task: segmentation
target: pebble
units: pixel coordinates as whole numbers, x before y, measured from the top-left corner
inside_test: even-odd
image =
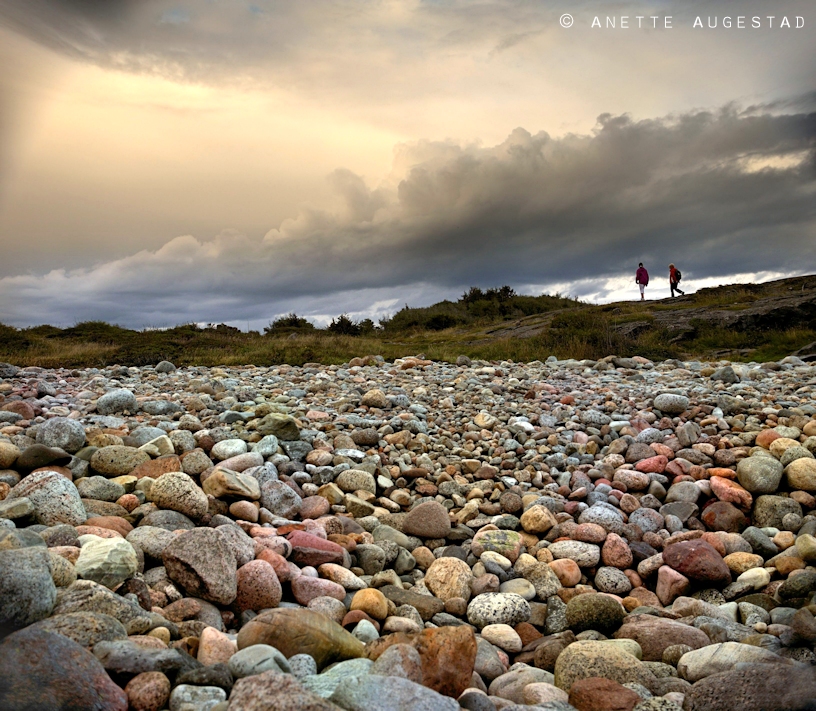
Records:
[[[595,699],[619,699],[628,708],[791,708],[813,695],[797,664],[816,660],[813,606],[816,596],[816,406],[816,367],[791,357],[774,364],[653,362],[640,358],[581,361],[436,363],[412,357],[390,363],[371,357],[340,366],[179,368],[167,363],[141,369],[3,369],[0,455],[0,625],[15,632],[1,645],[18,655],[23,634],[55,651],[63,639],[90,655],[72,673],[73,651],[54,665],[64,678],[95,674],[92,686],[71,687],[82,707],[96,707],[84,694],[106,693],[104,708],[168,709],[206,708],[261,709],[274,701],[286,708],[568,708],[594,708]],[[41,687],[56,689],[56,678],[45,675]],[[760,676],[743,670],[760,663]]]

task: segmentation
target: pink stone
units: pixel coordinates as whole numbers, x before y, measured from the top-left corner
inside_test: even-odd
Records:
[[[300,531],[293,531],[286,537],[293,547],[292,560],[300,566],[312,566],[316,567],[324,563],[333,563],[342,564],[345,556],[345,551],[340,545],[306,532]]]
[[[686,593],[690,588],[691,583],[688,578],[668,566],[664,565],[659,568],[656,589],[657,597],[664,606],[672,603],[674,599]]]
[[[237,651],[237,645],[225,634],[212,627],[206,627],[202,632],[199,638],[199,644],[197,656],[198,661],[207,666],[219,663],[227,663],[232,655]]]
[[[237,570],[237,596],[235,602],[236,607],[241,611],[250,610],[258,611],[264,609],[277,607],[282,597],[282,589],[274,567],[268,562],[262,559],[250,561]]]
[[[267,562],[272,565],[280,582],[289,582],[300,575],[300,569],[296,566],[288,561],[282,556],[274,551],[270,550],[264,550],[258,555],[258,560],[262,560]],[[292,574],[293,567],[298,573]]]
[[[237,472],[242,472],[252,467],[263,465],[264,461],[262,456],[258,453],[254,452],[248,452],[230,458],[219,463],[217,468],[224,469],[228,469]]]
[[[713,492],[719,500],[731,503],[748,510],[751,506],[753,501],[752,495],[738,483],[718,476],[713,476],[709,481]]]
[[[332,597],[340,601],[344,601],[346,593],[345,589],[340,585],[331,581],[324,579],[302,575],[291,582],[291,588],[294,596],[298,603],[305,606],[314,598],[323,596]]]
[[[649,446],[657,453],[655,454],[665,456],[669,460],[674,457],[674,451],[669,447],[663,444],[659,443],[653,443]]]
[[[618,535],[614,533],[608,533],[602,549],[601,554],[604,565],[618,568],[623,570],[630,567],[633,562],[633,555],[627,543]]]
[[[681,458],[682,459],[675,459],[666,464],[665,473],[675,476],[683,476],[688,474],[692,467],[692,464],[686,460]]]
[[[282,537],[276,536],[269,536],[271,537],[254,538],[255,550],[256,559],[264,550],[273,551],[284,557],[291,553],[292,547],[288,540]]]
[[[321,496],[311,496],[303,499],[300,515],[302,519],[316,519],[329,513],[331,505],[327,499]]]
[[[635,466],[637,471],[647,473],[661,473],[665,470],[668,463],[668,458],[662,454],[639,461]]]

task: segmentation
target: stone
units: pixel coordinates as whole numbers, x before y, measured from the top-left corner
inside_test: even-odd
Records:
[[[741,460],[737,466],[737,477],[741,486],[751,493],[770,494],[777,490],[783,474],[783,466],[777,459],[767,456],[752,456]]]
[[[418,684],[423,684],[422,660],[419,653],[414,646],[407,644],[396,644],[387,648],[374,662],[369,673],[388,677],[396,676],[408,679]]]
[[[804,711],[811,707],[812,699],[816,698],[816,670],[812,667],[793,667],[774,665],[771,674],[767,665],[749,665],[744,668],[712,674],[697,682],[687,690],[683,704],[684,711],[732,711],[736,709],[743,711]]]
[[[638,683],[649,688],[655,676],[649,671],[645,664],[628,652],[602,641],[579,641],[570,645],[558,656],[555,667],[555,685],[568,692],[576,681],[593,677],[600,677],[613,680],[621,684]]]
[[[215,686],[202,686],[186,684],[180,684],[171,691],[169,705],[170,711],[186,711],[191,708],[200,711],[211,711],[218,704],[227,700],[227,693],[222,689]]]
[[[130,390],[124,389],[115,389],[106,393],[97,399],[96,404],[97,412],[103,415],[109,415],[128,411],[133,414],[138,411],[138,407],[136,397]]]
[[[412,508],[405,517],[402,528],[404,533],[422,538],[443,539],[451,532],[451,524],[447,509],[435,501],[426,501]]]
[[[637,693],[612,680],[599,677],[591,677],[576,681],[571,686],[568,699],[569,703],[579,711],[631,711],[641,699]]]
[[[599,546],[593,544],[577,541],[568,540],[554,542],[548,549],[556,559],[564,558],[568,558],[574,561],[581,567],[591,567],[597,565],[600,559],[601,550]]]
[[[58,711],[69,709],[81,709],[85,711],[128,711],[128,699],[124,691],[112,681],[99,661],[87,650],[67,637],[40,629],[29,627],[6,637],[0,644],[0,707],[5,711]]]
[[[378,675],[344,677],[328,699],[347,711],[370,711],[374,709],[382,711],[459,711],[459,704],[454,700],[408,679],[399,677],[386,677]]]
[[[491,624],[482,628],[481,633],[482,638],[494,645],[507,652],[515,654],[521,651],[523,646],[521,638],[517,632],[510,626],[506,624]]]
[[[725,642],[718,644],[712,644],[699,649],[688,652],[681,657],[677,666],[678,673],[681,677],[693,683],[713,674],[731,670],[739,663],[758,664],[776,664],[789,665],[793,664],[792,660],[780,656],[771,651],[756,646],[734,642]]]
[[[731,574],[723,559],[710,543],[700,539],[695,540],[683,541],[666,546],[663,552],[663,558],[666,564],[690,579],[709,583],[715,586],[731,583]]]
[[[64,523],[75,526],[84,523],[87,518],[87,514],[75,485],[59,473],[53,471],[41,470],[31,474],[13,487],[6,499],[28,498],[34,508],[34,517],[37,522],[46,526],[53,526]]]
[[[261,491],[259,482],[251,475],[222,468],[216,468],[214,472],[203,481],[202,488],[204,493],[217,498],[227,497],[248,499],[254,501],[260,499]]]
[[[654,407],[667,414],[674,415],[679,415],[688,410],[689,400],[686,396],[670,393],[665,393],[657,396],[654,400]]]
[[[93,654],[102,663],[106,670],[113,673],[136,674],[148,671],[169,671],[179,669],[184,663],[183,656],[175,649],[169,649],[161,641],[157,640],[155,645],[139,644],[132,640],[99,641],[93,648]]]
[[[792,489],[796,489],[811,492],[816,492],[816,459],[803,457],[792,461],[786,466],[784,471],[788,485]]]
[[[192,519],[199,519],[208,511],[208,502],[206,494],[196,484],[190,476],[182,472],[171,472],[162,475],[152,483],[147,498],[161,508],[178,512]]]
[[[234,604],[238,610],[259,610],[277,607],[282,597],[282,588],[274,568],[269,562],[262,560],[251,560],[237,569],[236,579],[237,593]]]
[[[569,600],[566,609],[566,618],[569,628],[576,632],[581,632],[587,630],[597,630],[605,634],[617,629],[622,623],[626,613],[621,604],[613,598],[603,594],[589,593],[582,595],[578,595]]]
[[[81,449],[85,442],[85,430],[81,423],[76,420],[63,417],[53,417],[37,427],[36,442],[48,448],[57,448],[69,453],[74,453]],[[47,462],[50,464],[55,462]]]
[[[190,595],[219,604],[230,604],[237,597],[237,569],[235,556],[220,533],[212,529],[197,528],[181,534],[165,547],[162,553],[162,560],[170,578],[184,588]]]
[[[91,467],[100,474],[110,477],[115,477],[129,474],[140,465],[150,461],[149,455],[144,451],[131,447],[116,445],[99,448],[91,457]]]
[[[543,683],[552,684],[554,679],[552,674],[544,670],[521,665],[494,679],[491,683],[488,690],[490,695],[504,699],[519,704],[524,703],[524,689],[531,684]]]
[[[260,501],[262,506],[274,515],[283,518],[290,519],[295,518],[300,511],[302,504],[302,499],[293,489],[283,482],[276,480],[268,480],[260,484]]]
[[[392,646],[406,644],[414,647],[419,654],[422,667],[423,684],[433,690],[447,696],[457,697],[470,685],[477,656],[477,643],[472,628],[466,625],[454,627],[429,628],[415,634],[395,633],[374,641],[368,647],[369,658],[373,659],[376,664],[380,656]]]
[[[308,654],[314,658],[319,670],[337,661],[365,656],[365,646],[339,625],[317,612],[305,609],[279,608],[263,612],[241,628],[237,640],[239,651],[254,644],[267,644],[280,650],[287,658],[297,654]]]
[[[615,639],[631,639],[637,642],[642,650],[642,657],[644,661],[662,661],[665,650],[674,645],[685,645],[692,649],[698,649],[711,644],[708,636],[701,630],[695,627],[668,619],[645,614],[627,616],[622,625],[614,634]]]
[[[235,642],[224,633],[210,626],[204,628],[199,636],[197,659],[203,665],[208,666],[227,663],[236,651]]]
[[[492,593],[488,592],[477,596],[471,601],[467,608],[467,620],[479,629],[490,624],[506,624],[513,626],[530,618],[531,612],[529,604],[523,597],[510,593]]]
[[[289,662],[283,654],[276,648],[266,644],[256,644],[238,651],[231,656],[228,664],[230,672],[238,679],[270,671],[287,674],[292,672]]]
[[[424,580],[427,588],[437,597],[444,601],[453,598],[461,598],[467,601],[471,596],[471,588],[473,577],[470,567],[465,562],[455,558],[446,556],[435,560],[428,569]]]
[[[106,614],[90,612],[76,612],[64,614],[54,615],[34,624],[34,628],[63,635],[84,647],[90,649],[99,641],[109,641],[127,638],[127,630],[118,620]]]
[[[530,582],[533,586],[536,594],[541,600],[545,600],[556,594],[558,590],[562,587],[562,583],[555,569],[549,564],[541,562],[537,562],[525,568],[523,572],[524,578]],[[564,559],[570,562],[577,567],[575,563],[569,559]]]
[[[161,672],[144,672],[133,677],[128,683],[125,689],[130,709],[134,711],[160,711],[167,705],[172,687],[168,678]]]
[[[359,610],[365,613],[375,620],[384,620],[388,615],[388,600],[379,590],[372,588],[368,588],[356,592],[349,607],[349,611]]]
[[[51,573],[52,565],[48,551],[43,547],[27,547],[16,549],[0,550],[0,628],[0,632],[17,629],[49,617],[55,605],[57,592]]]
[[[270,413],[263,417],[256,425],[256,431],[263,436],[274,435],[278,440],[287,441],[293,441],[300,440],[300,431],[296,421],[292,416],[276,413]]]
[[[134,548],[127,540],[120,538],[114,538],[106,539],[101,538],[84,542],[74,566],[77,574],[84,579],[92,580],[113,590],[139,570],[139,562]]]
[[[78,580],[64,590],[60,590],[57,597],[57,602],[53,610],[53,616],[77,612],[89,612],[105,614],[115,618],[123,624],[129,635],[146,633],[153,625],[153,620],[150,616],[138,603],[117,594],[93,581]]]
[[[534,505],[525,511],[520,518],[522,528],[529,533],[542,534],[550,530],[557,522],[554,515],[547,507],[540,505]]]

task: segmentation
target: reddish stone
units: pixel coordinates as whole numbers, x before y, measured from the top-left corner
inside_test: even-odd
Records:
[[[713,476],[709,479],[712,491],[719,500],[734,504],[743,509],[750,509],[753,502],[753,496],[737,482],[717,476]]]
[[[676,476],[674,477],[687,475],[693,465],[685,459],[674,459],[667,463],[664,473]]]
[[[19,711],[31,709],[103,709],[107,711],[127,711],[128,700],[124,691],[112,681],[101,664],[91,652],[72,640],[62,635],[28,627],[6,637],[0,645],[0,704],[5,711]]]
[[[97,516],[86,519],[85,526],[96,526],[114,531],[125,537],[133,530],[133,526],[125,519],[117,516]]]
[[[74,480],[73,479],[73,472],[68,468],[64,466],[51,465],[47,465],[33,470],[32,469],[31,474],[33,474],[44,471],[55,472],[61,475],[70,481]]]
[[[724,501],[717,501],[705,507],[701,517],[702,520],[709,529],[713,531],[722,531],[734,533],[738,533],[745,529],[748,522],[744,514],[731,503]]]
[[[293,574],[292,568],[297,566],[288,562],[283,556],[272,550],[263,550],[257,555],[257,560],[262,560],[272,565],[280,582],[289,582],[300,574]]]
[[[726,555],[726,549],[720,537],[713,532],[705,531],[698,537],[707,542],[724,558]]]
[[[721,467],[713,467],[707,470],[706,470],[708,478],[718,477],[723,479],[732,480],[736,480],[736,472],[732,469]]]
[[[129,512],[131,512],[141,504],[138,497],[133,494],[125,494],[119,498],[115,503],[123,508]]]
[[[250,610],[258,611],[258,610],[278,607],[282,596],[282,589],[274,568],[269,562],[261,559],[248,562],[237,570],[237,596],[235,602],[236,608],[241,611]]]
[[[519,635],[524,646],[537,639],[543,637],[542,633],[537,630],[533,625],[527,622],[522,622],[514,627],[515,630]]]
[[[169,680],[162,672],[154,671],[141,673],[130,680],[125,688],[131,711],[160,711],[166,706],[171,690],[171,684]]]
[[[183,598],[164,607],[163,616],[168,620],[175,623],[179,623],[186,620],[195,619],[202,609],[200,602],[192,598]]]
[[[286,537],[293,547],[292,560],[300,566],[311,566],[316,567],[325,563],[343,564],[345,551],[342,546],[327,540],[302,531],[293,531]]]
[[[756,439],[756,445],[768,449],[773,441],[781,437],[779,433],[772,429],[766,429],[758,432]]]
[[[157,478],[166,473],[182,471],[182,465],[178,456],[174,455],[167,455],[144,462],[131,471],[130,475],[140,479],[146,477]]]
[[[341,624],[345,628],[352,628],[362,620],[366,620],[376,627],[378,633],[380,629],[380,623],[362,610],[356,609],[348,612],[344,617]]]
[[[662,455],[658,455],[656,456],[641,460],[635,464],[635,468],[637,471],[645,473],[661,473],[666,470],[668,463],[667,457]]]
[[[321,496],[311,496],[303,499],[300,513],[301,519],[316,519],[329,513],[331,506],[328,500]]]
[[[396,644],[406,644],[414,646],[419,653],[422,666],[424,685],[442,694],[456,698],[470,685],[476,658],[477,646],[473,627],[464,625],[456,627],[443,627],[424,630],[417,634],[396,633],[380,638],[369,645],[368,657],[374,661],[387,649]]]
[[[630,711],[642,700],[635,692],[612,680],[599,677],[590,677],[574,682],[570,689],[568,703],[580,711]]]
[[[608,534],[602,547],[601,554],[603,565],[624,569],[629,568],[633,562],[633,555],[627,543],[618,535],[614,533]]]
[[[18,414],[25,420],[30,420],[36,417],[36,412],[34,407],[29,403],[22,401],[13,401],[3,405],[2,410]]]
[[[676,598],[686,594],[690,588],[690,582],[688,578],[682,574],[668,566],[664,565],[659,568],[656,589],[656,594],[660,602],[664,605],[670,605]]]
[[[121,534],[114,530],[98,526],[81,525],[75,527],[78,535],[81,536],[86,534],[90,534],[98,536],[102,538],[113,538],[120,537],[125,538]]]
[[[718,585],[725,585],[731,583],[731,574],[723,559],[714,547],[704,539],[696,539],[670,544],[663,550],[663,559],[667,565],[691,579]]]
[[[606,539],[607,533],[605,529],[598,524],[588,523],[578,524],[569,537],[574,540],[596,544],[601,543]]]
[[[663,653],[667,647],[680,644],[687,645],[693,649],[697,649],[707,646],[711,643],[707,635],[702,631],[690,625],[676,621],[651,615],[638,615],[628,616],[623,625],[612,635],[618,639],[633,639],[641,646],[643,661],[662,661]]]
[[[336,543],[350,552],[355,552],[357,545],[357,541],[351,536],[344,534],[331,534],[326,538],[330,541]]]
[[[305,606],[314,598],[324,596],[332,597],[343,602],[346,594],[345,590],[341,585],[325,579],[311,577],[306,575],[302,575],[291,581],[291,586],[292,592],[297,602]]]

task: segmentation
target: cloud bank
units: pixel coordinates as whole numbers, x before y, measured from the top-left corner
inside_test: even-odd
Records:
[[[373,188],[349,170],[339,169],[328,177],[339,201],[335,208],[308,206],[259,240],[228,230],[207,241],[181,235],[153,252],[148,250],[81,269],[0,278],[0,321],[18,326],[40,323],[67,324],[96,317],[134,327],[171,325],[189,321],[257,322],[293,309],[308,314],[363,312],[376,302],[385,310],[412,297],[428,302],[442,295],[454,295],[467,285],[599,283],[630,273],[640,260],[660,275],[670,260],[680,265],[687,281],[774,269],[781,273],[816,271],[816,113],[755,106],[745,110],[730,104],[715,112],[699,111],[639,121],[625,115],[601,115],[592,133],[558,138],[517,128],[501,144],[489,147],[425,141],[397,146],[393,173]],[[797,102],[813,106],[812,96]]]

